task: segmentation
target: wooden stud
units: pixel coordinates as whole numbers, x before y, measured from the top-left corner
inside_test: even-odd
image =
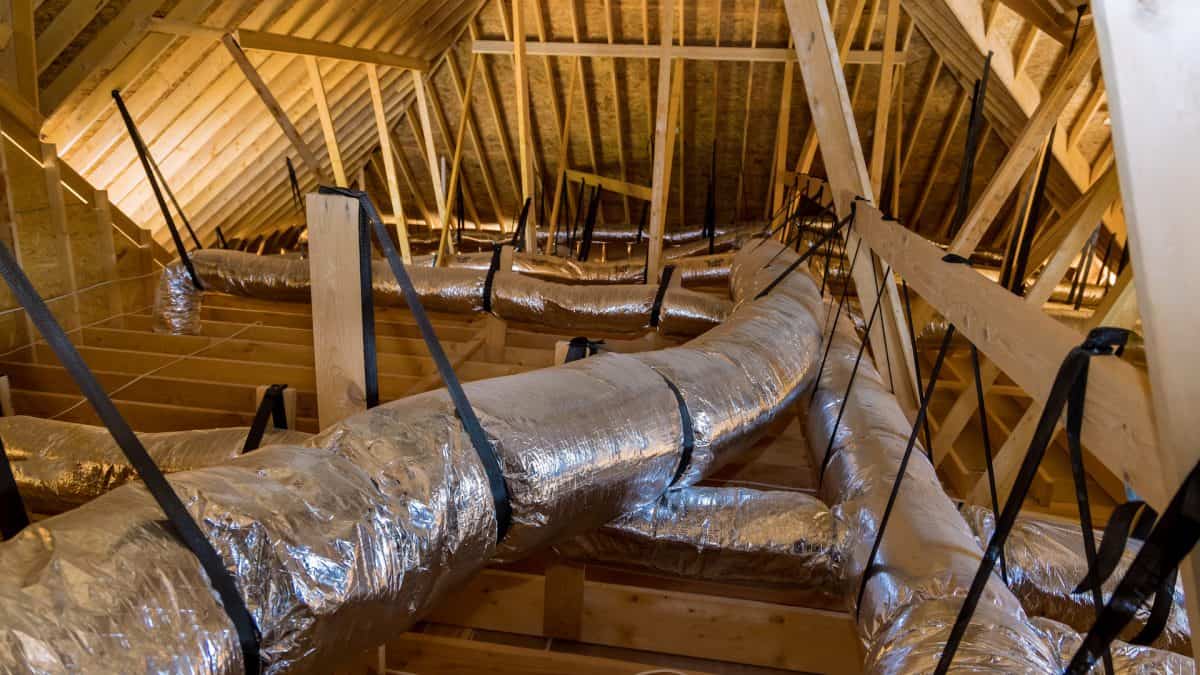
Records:
[[[893,83],[895,79],[896,47],[900,15],[900,0],[888,0],[884,35],[883,56],[875,114],[875,120],[869,169],[873,194],[879,196],[882,192],[885,166],[888,126],[890,118]]]
[[[393,213],[396,219],[400,250],[404,264],[411,264],[411,253],[408,236],[407,221],[400,195],[396,172],[397,153],[393,147],[383,106],[383,99],[377,70],[375,66],[368,65],[364,67],[366,71],[380,148],[388,191]]]
[[[424,157],[429,173],[432,178],[434,194],[439,216],[439,224],[443,230],[448,229],[448,222],[442,214],[446,213],[447,206],[446,189],[443,176],[440,170],[436,148],[434,144],[431,119],[424,76],[414,70],[411,74],[413,88],[416,93],[416,105],[424,151]]]
[[[317,61],[314,56],[305,56],[304,61],[309,77],[310,85],[320,120],[323,135],[333,171],[336,184],[341,187],[345,187],[349,185],[338,146],[335,131]]]
[[[448,51],[446,62],[448,71],[454,83],[454,89],[459,100],[462,112],[467,118],[467,129],[480,166],[480,173],[483,179],[493,211],[493,216],[498,224],[503,222],[504,210],[501,204],[490,162],[484,149],[485,145],[479,134],[471,107],[471,101],[465,97],[465,83],[454,59],[452,51]],[[481,63],[480,67],[485,69],[486,65]]]
[[[326,428],[344,418],[366,410],[362,317],[362,308],[359,293],[359,253],[358,230],[359,208],[357,201],[338,195],[309,194],[306,198],[312,290],[312,331],[320,428]]]
[[[1173,494],[1200,459],[1200,429],[1194,423],[1194,402],[1200,398],[1196,375],[1195,340],[1198,316],[1188,304],[1196,285],[1196,257],[1200,240],[1188,229],[1191,192],[1178,189],[1181,177],[1195,175],[1194,157],[1200,149],[1200,134],[1192,117],[1200,97],[1200,59],[1195,49],[1194,28],[1200,21],[1200,4],[1178,1],[1153,3],[1098,2],[1095,7],[1095,24],[1100,37],[1104,80],[1108,91],[1116,160],[1127,218],[1131,263],[1137,275],[1137,299],[1141,312],[1157,431],[1156,449],[1161,463],[1161,481],[1167,494]],[[1190,622],[1200,622],[1200,558],[1193,553],[1180,566]],[[1137,452],[1137,460],[1150,459]]]
[[[315,155],[301,136],[265,82],[251,63],[231,35],[225,35],[221,40],[227,50],[278,125],[302,159],[322,182],[329,182]]]
[[[449,182],[447,189],[447,200],[443,210],[439,212],[439,220],[443,223],[448,223],[449,209],[452,205],[460,177],[462,153],[469,116],[464,108],[454,142],[454,151]],[[444,266],[448,261],[448,255],[450,244],[449,227],[443,226],[437,254],[437,261],[440,266]],[[480,57],[474,55],[469,66],[464,100],[470,100],[478,62]]]
[[[545,250],[545,254],[553,254],[556,249],[558,233],[558,225],[565,180],[569,167],[569,147],[571,114],[574,102],[574,96],[579,78],[580,71],[577,66],[572,66],[565,108],[559,141],[559,151],[557,162],[556,180],[551,208],[550,220],[546,225],[548,235]]]
[[[514,42],[513,60],[515,87],[514,96],[517,109],[521,202],[534,198],[533,156],[529,84],[526,60],[526,49],[523,0],[517,0],[512,3],[512,15]],[[525,235],[525,250],[536,251],[537,237],[536,204],[529,209]]]
[[[671,60],[662,57],[659,62],[656,116],[652,168],[652,191],[649,218],[649,246],[647,256],[647,283],[658,278],[662,263],[663,242],[670,177],[669,162],[674,150],[669,117],[673,105]],[[662,3],[659,26],[661,46],[665,49],[672,44],[675,5],[669,1]]]
[[[11,22],[12,33],[11,40],[16,69],[16,91],[36,110],[40,108],[40,97],[38,80],[39,66],[34,19],[34,0],[10,0]]]

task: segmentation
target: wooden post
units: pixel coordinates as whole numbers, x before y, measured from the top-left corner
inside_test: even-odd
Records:
[[[526,57],[523,0],[517,0],[512,3],[512,13],[514,42],[513,61],[515,85],[515,93],[518,116],[518,131],[521,195],[522,202],[533,197],[534,186],[530,97]],[[536,206],[531,206],[527,219],[525,235],[526,240],[525,251],[537,251],[537,237]]]
[[[553,254],[556,249],[558,230],[558,221],[566,173],[569,169],[569,135],[571,114],[579,71],[579,67],[572,67],[560,137],[556,180],[551,208],[550,220],[546,225],[548,235],[545,250],[545,254]]]
[[[1200,355],[1195,338],[1200,326],[1194,303],[1200,278],[1195,264],[1200,254],[1200,237],[1194,235],[1192,193],[1182,186],[1193,185],[1199,176],[1195,159],[1200,149],[1200,130],[1193,117],[1200,106],[1200,55],[1195,48],[1195,27],[1200,24],[1200,4],[1186,0],[1162,0],[1155,2],[1101,0],[1093,5],[1111,117],[1114,149],[1128,225],[1131,262],[1137,275],[1137,298],[1141,312],[1164,483],[1168,495],[1173,493],[1200,458],[1200,426],[1194,423],[1196,401],[1200,400]],[[1200,625],[1200,557],[1193,553],[1181,567],[1191,625]],[[1200,646],[1193,642],[1194,655]]]
[[[843,217],[849,214],[852,201],[859,196],[873,203],[875,198],[859,138],[827,8],[823,0],[785,0],[785,6],[809,104],[833,194],[836,212]],[[881,281],[886,287],[881,302],[881,320],[877,321],[869,337],[876,364],[882,376],[892,384],[892,388],[903,408],[911,411],[917,408],[917,385],[906,324],[894,279],[890,274],[883,274],[881,262],[863,241],[861,254],[862,262],[855,266],[853,277],[860,298],[874,297]],[[848,235],[847,242],[852,250],[859,245],[859,236]]]
[[[297,390],[290,386],[282,390],[285,414],[287,422],[286,429],[296,429]],[[255,400],[255,411],[259,406],[270,385],[261,385],[256,387]]]
[[[316,105],[327,150],[330,158],[335,180],[340,187],[345,187],[349,185],[338,146],[335,132],[318,63],[315,56],[305,56],[304,60],[308,74],[311,88]]]
[[[382,95],[376,66],[365,65],[374,114],[389,196],[395,217],[401,256],[405,264],[411,264],[411,252],[408,238],[407,223],[399,191],[396,169],[396,156],[393,148],[383,105]]]
[[[446,189],[445,202],[443,209],[439,214],[439,219],[443,224],[448,223],[449,212],[455,198],[457,185],[460,179],[462,155],[466,131],[470,118],[466,105],[464,105],[455,139],[454,152],[448,185]],[[451,246],[449,228],[444,225],[442,231],[437,254],[437,262],[439,266],[443,266],[449,262],[447,254]],[[480,56],[476,55],[472,57],[468,72],[465,92],[463,96],[465,101],[469,102]],[[476,223],[477,229],[480,224]]]
[[[547,566],[545,573],[545,581],[543,615],[543,631],[546,636],[578,641],[581,636],[584,599],[585,566],[561,561],[555,561]]]
[[[668,167],[674,151],[670,126],[668,119],[671,107],[672,76],[672,60],[666,51],[671,47],[675,7],[672,2],[661,2],[660,31],[660,41],[663,53],[659,60],[652,172],[652,190],[649,220],[649,242],[647,266],[647,283],[651,279],[657,279],[662,265],[663,241],[668,192],[671,175]]]
[[[306,201],[309,242],[313,334],[319,425],[323,430],[343,418],[366,410],[361,298],[360,294],[358,229],[359,207],[356,200],[336,195],[309,194]]]

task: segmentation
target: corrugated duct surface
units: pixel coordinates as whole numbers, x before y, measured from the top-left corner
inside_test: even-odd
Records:
[[[684,346],[645,356],[604,355],[559,367],[466,384],[466,391],[496,447],[511,495],[515,524],[497,547],[495,518],[486,477],[444,391],[431,392],[380,406],[336,424],[304,445],[266,447],[217,466],[171,475],[170,481],[232,571],[262,633],[262,652],[269,672],[324,672],[341,659],[403,630],[493,556],[514,558],[545,544],[592,529],[659,497],[679,470],[682,434],[677,401],[662,376],[672,378],[693,411],[696,437],[705,439],[709,453],[742,449],[805,388],[819,352],[817,285],[806,275],[794,274],[765,299],[740,304],[727,321]],[[0,661],[16,670],[51,672],[130,672],[241,673],[240,653],[233,630],[197,562],[164,525],[161,513],[141,485],[131,483],[73,511],[35,524],[0,548]],[[760,255],[745,254],[736,261],[734,279],[763,284],[792,259],[787,253],[765,270]],[[697,453],[696,475],[728,459]]]

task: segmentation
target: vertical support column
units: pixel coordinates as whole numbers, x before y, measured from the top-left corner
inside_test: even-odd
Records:
[[[307,194],[306,201],[309,243],[314,353],[319,426],[323,429],[344,418],[366,410],[362,318],[360,291],[358,226],[359,206],[356,200],[336,195]]]
[[[62,312],[58,315],[67,331],[80,328],[83,320],[81,315],[78,294],[79,287],[75,265],[75,258],[68,225],[65,200],[62,189],[60,172],[56,147],[49,143],[41,143],[41,161],[45,182],[51,228],[54,235],[61,244],[62,266],[60,270],[65,267],[65,276],[68,285],[73,321],[62,321]]]
[[[525,38],[523,0],[513,0],[512,5],[513,31],[514,49],[513,53],[514,63],[515,94],[518,112],[518,132],[521,192],[522,202],[533,197],[534,187],[531,120]],[[537,251],[537,209],[535,204],[529,210],[525,233],[525,251]]]
[[[1152,397],[1167,495],[1173,493],[1200,458],[1200,427],[1193,423],[1195,403],[1200,397],[1200,355],[1195,338],[1200,329],[1200,318],[1193,305],[1200,279],[1195,263],[1200,255],[1200,238],[1195,236],[1193,195],[1181,186],[1194,184],[1198,178],[1195,159],[1200,152],[1200,131],[1193,116],[1200,107],[1200,53],[1195,48],[1195,27],[1200,24],[1200,4],[1187,0],[1162,0],[1155,2],[1100,0],[1094,6],[1104,78],[1108,93],[1117,168],[1128,225],[1129,244],[1145,338]],[[1190,622],[1200,626],[1200,557],[1194,553],[1181,565]]]
[[[380,151],[383,161],[388,192],[396,223],[402,259],[405,264],[411,264],[411,253],[408,238],[407,223],[399,191],[396,169],[396,160],[386,119],[377,69],[375,65],[365,65],[372,104],[380,146]]]
[[[833,194],[836,212],[843,217],[849,214],[852,202],[858,195],[873,203],[875,198],[858,134],[827,8],[823,0],[785,0],[785,6],[817,137]],[[884,378],[888,380],[902,407],[910,411],[917,407],[917,386],[903,310],[893,277],[883,274],[881,262],[865,242],[861,242],[860,264],[855,267],[853,277],[860,298],[875,297],[879,282],[887,285],[882,297],[881,320],[877,321],[869,337],[876,364]],[[846,240],[851,250],[860,245],[860,237],[850,232]]]
[[[649,242],[646,283],[656,282],[662,265],[663,245],[667,199],[671,174],[669,168],[670,158],[674,151],[672,135],[668,118],[672,104],[671,89],[672,60],[668,53],[672,43],[675,4],[668,1],[661,2],[659,27],[662,52],[659,61],[652,171],[651,200],[649,220]]]

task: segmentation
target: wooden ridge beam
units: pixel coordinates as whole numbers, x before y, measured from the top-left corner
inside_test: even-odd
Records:
[[[526,42],[526,53],[531,56],[550,56],[589,57],[615,59],[658,59],[664,57],[660,46],[637,43],[603,43],[548,41],[548,42]],[[701,61],[719,61],[785,63],[796,61],[795,50],[786,48],[709,46],[689,46],[673,45],[667,50],[668,58]],[[511,55],[514,49],[513,42],[505,40],[475,40],[471,46],[474,53],[488,55]],[[847,50],[845,64],[880,65],[885,53],[881,50],[860,50]],[[907,55],[903,52],[896,52],[896,61],[903,61]]]

